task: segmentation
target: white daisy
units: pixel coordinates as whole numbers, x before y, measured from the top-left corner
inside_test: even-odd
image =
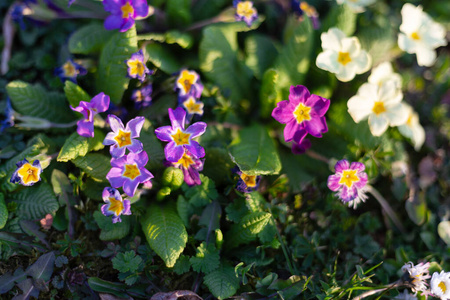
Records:
[[[344,4],[344,3],[350,7],[352,11],[357,12],[355,13],[360,13],[365,11],[365,7],[374,3],[375,3],[376,0],[337,0],[337,3],[340,4]]]
[[[430,282],[431,292],[434,296],[438,297],[443,300],[450,299],[450,272],[446,272],[442,271],[440,273],[436,272],[433,273],[432,277]]]
[[[406,137],[411,139],[413,144],[416,151],[420,150],[425,140],[425,132],[424,128],[420,125],[418,114],[414,111],[412,107],[406,104],[404,104],[408,112],[408,116],[407,120],[404,124],[399,126],[398,128],[401,134]]]
[[[430,278],[429,271],[430,264],[429,262],[425,263],[420,263],[414,266],[413,262],[408,262],[402,267],[402,271],[405,272],[409,273],[410,279],[410,283],[414,286],[411,288],[412,292],[417,293],[418,291],[422,291],[423,292],[427,290],[427,285],[426,280]]]
[[[327,30],[329,31],[321,34],[322,47],[324,51],[317,56],[316,65],[320,68],[336,74],[337,79],[344,82],[352,80],[356,74],[361,74],[369,70],[371,66],[371,57],[367,52],[361,49],[360,43],[357,37],[346,37],[342,31],[334,27]]]
[[[363,84],[358,90],[357,95],[350,98],[347,104],[349,113],[356,123],[368,118],[368,121],[371,133],[375,136],[379,136],[384,133],[389,126],[396,126],[406,123],[408,116],[408,112],[402,101],[403,95],[400,89],[397,88],[394,81],[388,81],[380,85],[369,83]]]
[[[401,88],[402,84],[402,80],[401,76],[393,71],[393,68],[390,62],[383,62],[376,67],[372,69],[371,74],[368,78],[368,82],[374,84],[381,85],[385,82],[389,80],[393,80],[398,88]]]
[[[398,44],[401,49],[409,53],[415,53],[417,57],[418,65],[425,66],[429,66],[433,65],[436,58],[436,52],[433,50],[439,47],[447,45],[447,41],[445,40],[446,30],[442,25],[435,22],[431,19],[429,15],[423,12],[422,6],[415,7],[415,6],[409,3],[405,3],[402,8],[401,12],[402,18],[402,23],[400,27],[400,32],[398,38]]]

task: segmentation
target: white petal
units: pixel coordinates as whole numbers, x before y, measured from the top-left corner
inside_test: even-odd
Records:
[[[378,96],[379,94],[379,100],[383,102],[386,106],[391,105],[398,103],[403,99],[403,95],[401,89],[397,86],[395,81],[391,80],[387,80],[381,85],[379,85]]]
[[[352,59],[352,63],[354,63],[356,68],[356,72],[357,74],[361,74],[367,72],[371,67],[372,61],[371,57],[366,51],[362,50],[361,50],[357,56],[353,58]]]
[[[379,91],[378,92],[379,87],[377,85],[369,83],[363,83],[358,90],[358,95],[371,101],[372,104],[376,101],[380,100],[378,95]]]
[[[351,55],[350,56],[352,59],[357,56],[360,52],[361,48],[360,43],[357,37],[349,37],[351,38],[346,38],[341,41],[342,48],[341,49],[342,52],[347,52]]]
[[[402,103],[398,103],[388,107],[386,106],[387,111],[383,114],[386,118],[391,126],[398,126],[404,124],[407,120],[409,115],[409,111],[407,107]]]
[[[428,46],[433,49],[437,48],[441,46],[446,46],[447,42],[445,38],[446,32],[445,28],[440,24],[433,22],[426,28],[424,28],[423,38],[423,42]]]
[[[402,18],[402,23],[400,26],[400,30],[408,35],[418,30],[422,24],[422,19],[424,18],[424,14],[421,6],[416,7],[413,5],[409,3],[405,3],[402,8],[401,12]]]
[[[324,52],[320,53],[317,57],[316,61],[316,65],[320,68],[326,70],[330,72],[335,73],[339,71],[340,65],[337,60],[338,56],[338,53],[334,51],[330,50],[325,50]]]
[[[350,63],[345,66],[341,65],[339,70],[336,74],[337,79],[343,82],[347,82],[352,80],[355,76],[356,75],[355,64]]]
[[[370,83],[376,84],[377,85],[381,85],[386,81],[390,80],[394,81],[397,87],[400,88],[402,80],[400,75],[396,73],[394,73],[393,68],[390,62],[383,62],[376,67],[372,69],[371,75],[369,76],[368,81]]]
[[[374,114],[371,114],[368,119],[369,127],[371,132],[374,136],[378,136],[382,135],[385,132],[389,125],[387,120],[383,117],[383,114],[382,114],[378,116]]]
[[[421,47],[419,48],[417,48],[417,53],[416,51],[418,65],[421,66],[432,66],[434,63],[436,58],[436,54],[435,50],[429,48]]]
[[[416,45],[417,43],[415,41],[404,34],[403,33],[399,33],[398,40],[398,45],[401,50],[406,51],[406,52],[411,54],[416,52]]]
[[[425,136],[425,131],[424,129],[418,121],[412,128],[413,134],[412,140],[416,151],[419,151],[423,144],[424,144],[426,135]]]
[[[333,27],[328,30],[328,32],[325,32],[321,34],[322,47],[324,50],[333,50],[339,52],[341,48],[341,40],[345,38],[346,37],[344,33],[340,30],[337,28]]]
[[[362,120],[366,119],[372,112],[373,102],[362,97],[358,95],[354,95],[356,96],[351,97],[347,103],[348,111],[351,116],[355,122],[356,123],[358,123]]]

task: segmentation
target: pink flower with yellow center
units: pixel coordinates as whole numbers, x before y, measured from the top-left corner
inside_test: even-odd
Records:
[[[368,179],[367,174],[364,172],[365,168],[364,164],[357,162],[352,162],[351,164],[346,160],[341,160],[336,163],[335,168],[335,174],[328,177],[327,184],[331,191],[337,192],[338,197],[345,203],[352,201],[356,201],[357,202],[362,201],[364,202],[367,197],[365,194],[365,189]]]
[[[39,160],[36,160],[31,163],[26,159],[22,160],[24,161],[20,161],[16,164],[17,168],[13,174],[10,180],[11,183],[17,183],[21,184],[25,186],[30,186],[37,182],[41,180],[40,175],[42,173],[42,169]]]
[[[203,160],[197,158],[193,156],[190,152],[186,150],[182,157],[176,162],[172,163],[173,167],[178,168],[182,170],[184,175],[184,180],[187,185],[191,186],[196,185],[200,185],[201,181],[199,172],[203,170],[203,164],[204,164]]]
[[[131,215],[130,206],[130,201],[125,199],[124,201],[118,190],[110,187],[105,187],[102,194],[102,197],[105,203],[101,208],[101,212],[106,216],[112,216],[112,222],[114,223],[121,222],[120,215]]]
[[[137,117],[129,121],[125,127],[120,119],[114,115],[108,115],[108,120],[110,125],[113,132],[108,133],[105,138],[103,142],[104,145],[110,145],[110,152],[112,157],[116,158],[120,157],[124,155],[127,149],[132,152],[137,153],[143,150],[143,146],[141,142],[135,139],[139,137],[142,127],[145,121],[145,117]]]
[[[116,188],[123,187],[124,192],[129,196],[133,197],[139,183],[143,183],[149,180],[154,177],[145,167],[148,161],[148,154],[144,151],[137,153],[130,153],[119,158],[111,158],[111,164],[112,168],[108,173],[106,177],[109,181],[112,187]]]

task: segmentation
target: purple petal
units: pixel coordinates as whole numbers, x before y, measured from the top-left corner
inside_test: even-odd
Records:
[[[306,87],[301,85],[296,85],[298,86],[290,86],[289,101],[295,108],[300,102],[305,103],[308,98],[310,97],[310,93]]]
[[[132,144],[126,147],[130,150],[130,151],[134,153],[138,153],[142,151],[143,149],[143,144],[138,140],[132,139]]]
[[[120,130],[124,131],[125,129],[123,124],[121,120],[121,119],[114,115],[110,114],[108,116],[108,122],[113,132],[118,133],[119,129]]]
[[[363,163],[359,162],[352,162],[350,166],[351,171],[352,170],[357,170],[358,172],[356,173],[363,172],[365,169],[365,165]]]
[[[126,151],[126,147],[123,147],[121,148],[116,145],[112,145],[110,148],[110,153],[113,158],[119,158],[124,156]]]
[[[144,151],[142,151],[138,153],[129,153],[129,155],[128,155],[130,163],[135,161],[140,168],[145,166],[147,164],[148,160],[148,156],[146,152]]]
[[[111,196],[110,189],[111,188],[105,187],[102,193],[102,199],[106,202],[109,198]]]
[[[123,186],[123,189],[126,194],[131,197],[133,197],[137,188],[139,181],[137,180],[126,180]]]
[[[91,107],[97,111],[97,113],[101,112],[105,112],[109,107],[110,101],[110,97],[102,92],[101,92],[93,98],[92,99],[90,103]]]
[[[171,119],[172,128],[180,128],[184,129],[184,128],[186,113],[184,109],[180,107],[176,108],[178,109],[173,110],[170,108],[168,109],[169,115],[170,121]]]
[[[108,210],[110,205],[111,204],[104,204],[103,206],[102,204],[101,210],[102,214],[106,216],[109,216],[114,214],[114,213]]]
[[[327,185],[330,190],[335,191],[339,190],[339,189],[341,185],[339,183],[341,176],[337,175],[330,175],[328,178]]]
[[[295,118],[293,114],[295,107],[293,104],[286,100],[277,103],[277,107],[272,111],[272,117],[279,122],[283,124],[287,124],[290,121]]]
[[[70,107],[72,110],[83,114],[84,119],[88,119],[90,113],[90,109],[88,107],[88,103],[84,101],[80,101],[79,106],[75,107],[75,108],[71,106]]]
[[[117,141],[114,139],[116,135],[117,134],[113,132],[109,132],[106,136],[103,142],[103,145],[107,146],[117,144]]]
[[[306,131],[304,129],[302,125],[303,124],[298,124],[295,119],[287,123],[286,127],[284,129],[284,137],[286,142],[289,142],[293,140],[296,133],[297,132],[304,131],[305,133],[304,135],[306,135]]]
[[[191,138],[194,138],[201,135],[205,132],[207,125],[206,123],[202,122],[197,122],[189,126],[185,131],[186,133],[190,133],[191,134]]]
[[[122,222],[120,221],[122,221],[120,217],[121,216],[118,216],[112,215],[112,223]]]
[[[368,177],[366,173],[365,172],[357,173],[359,180],[360,181],[354,182],[354,186],[358,189],[365,187],[368,181]]]
[[[126,18],[128,19],[123,19],[124,22],[120,28],[119,32],[124,32],[130,29],[135,23],[135,22],[134,18]],[[145,74],[144,75],[145,77]]]
[[[153,178],[154,178],[153,174],[150,172],[145,168],[140,168],[141,175],[138,178],[137,176],[138,181],[142,183],[147,181]]]
[[[330,104],[330,100],[324,98],[316,95],[312,94],[308,99],[305,104],[305,105],[310,107],[312,108],[311,113],[312,117],[317,116],[322,117],[326,113],[329,108]]]
[[[205,156],[205,151],[203,147],[197,142],[195,141],[190,141],[192,142],[188,145],[185,145],[185,147],[191,154],[193,156],[197,158],[201,158]]]
[[[164,151],[166,159],[170,162],[177,162],[180,160],[184,153],[184,149],[183,146],[176,146],[176,145],[173,141],[171,142],[170,142],[165,146]]]
[[[310,147],[311,149],[311,141],[308,139],[301,139],[301,141],[300,143],[294,142],[292,145],[292,152],[295,154],[304,154]],[[295,141],[295,138],[294,139]]]
[[[110,12],[114,14],[120,14],[121,10],[121,6],[119,2],[118,4],[118,1],[110,0],[103,0],[103,4],[105,11]]]
[[[131,215],[131,211],[130,209],[131,205],[129,200],[123,200],[123,204],[124,208],[122,212],[123,215]]]
[[[117,188],[122,187],[126,179],[122,177],[122,169],[116,168],[111,168],[106,177],[109,181],[112,187]]]
[[[127,123],[126,128],[127,131],[131,131],[131,138],[135,138],[140,136],[140,132],[142,128],[145,121],[145,118],[141,116],[140,116],[131,120]]]
[[[94,137],[94,123],[89,121],[81,120],[77,122],[78,127],[77,128],[77,132],[80,136],[87,137]]]
[[[121,16],[119,15],[113,15],[115,14],[108,16],[105,20],[104,24],[104,28],[107,30],[113,30],[118,29],[121,27],[123,20]]]
[[[310,134],[315,137],[322,137],[322,133],[324,133],[328,131],[328,130],[325,117],[317,117],[305,122],[304,123],[304,124],[306,131]]]
[[[349,169],[350,165],[348,161],[344,159],[337,162],[335,166],[335,172],[338,173],[343,173],[343,171]]]
[[[357,196],[358,195],[356,187],[353,186],[349,188],[344,184],[343,186],[342,184],[342,188],[339,194],[343,202],[347,202],[355,199]]]
[[[173,134],[173,131],[172,126],[163,126],[156,129],[155,128],[155,133],[158,139],[159,139],[162,141],[168,142],[172,141],[171,134]]]
[[[198,171],[192,168],[188,168],[187,170],[184,170],[184,179],[187,185],[191,186],[196,185],[201,185],[201,181],[200,176]]]
[[[123,156],[119,158],[112,158],[111,161],[111,166],[117,168],[123,169],[124,167],[124,165],[127,161],[127,157],[125,156]]]
[[[146,0],[132,0],[132,5],[135,11],[135,17],[139,16],[140,17],[146,17],[149,13],[149,7]]]

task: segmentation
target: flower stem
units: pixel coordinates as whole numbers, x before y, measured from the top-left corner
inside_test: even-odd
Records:
[[[403,281],[401,280],[399,280],[383,288],[379,289],[372,290],[365,292],[362,294],[352,299],[353,300],[359,300],[370,296],[381,292],[386,291],[391,289],[400,287],[403,285]]]

